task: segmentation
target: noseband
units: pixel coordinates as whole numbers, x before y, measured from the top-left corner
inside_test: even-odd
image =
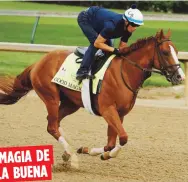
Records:
[[[123,55],[123,59],[125,59],[131,64],[137,68],[144,72],[145,75],[149,75],[150,76],[152,72],[159,74],[164,75],[168,81],[171,81],[172,78],[177,71],[180,67],[180,64],[166,65],[166,62],[160,51],[159,46],[163,44],[164,42],[171,41],[170,39],[165,39],[158,43],[156,39],[155,40],[155,49],[152,61],[154,64],[155,53],[157,53],[158,58],[160,66],[160,70],[144,68],[139,65],[135,62],[132,61],[128,59],[124,56]],[[124,79],[122,71],[122,62],[124,61],[121,61],[121,76],[124,83],[129,90],[133,92],[134,95],[138,95],[137,94],[143,83],[143,81],[141,84],[137,90],[133,90],[126,82]],[[173,67],[175,66],[178,68],[173,72],[169,73],[168,69]],[[144,81],[145,79],[142,80]]]
[[[168,39],[165,39],[159,43],[156,42],[156,50],[158,58],[160,65],[161,76],[162,75],[164,75],[168,81],[172,81],[171,80],[174,75],[178,70],[180,68],[180,64],[166,65],[166,61],[165,61],[163,56],[161,54],[159,47],[162,43],[169,41],[172,41]],[[177,69],[173,72],[169,72],[168,69],[171,68],[175,67],[176,65]]]

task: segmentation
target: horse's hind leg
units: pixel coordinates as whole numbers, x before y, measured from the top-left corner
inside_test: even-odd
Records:
[[[65,139],[65,134],[63,130],[60,126],[60,123],[62,119],[69,115],[70,115],[78,110],[80,107],[76,105],[71,101],[67,98],[64,97],[59,107],[58,119],[58,123],[59,131],[62,137],[63,136]]]
[[[48,122],[47,129],[48,133],[52,135],[56,140],[63,145],[64,149],[67,154],[71,155],[70,149],[68,144],[64,138],[59,131],[59,101],[60,103],[59,89],[56,85],[51,83],[45,84],[43,82],[43,86],[38,84],[41,82],[34,82],[33,86],[35,90],[38,95],[42,100],[45,104],[47,109],[48,114],[47,118]]]
[[[60,136],[59,141],[64,145],[65,151],[62,157],[64,161],[68,161],[70,157],[70,153],[67,153],[66,147],[67,148],[69,149],[67,150],[71,152],[71,166],[75,166],[73,167],[78,168],[78,159],[76,155],[74,153],[71,147],[70,143],[68,143],[68,141],[63,130],[60,126],[60,123],[62,119],[71,114],[77,111],[80,107],[76,105],[71,101],[68,98],[64,97],[59,107],[58,118],[58,123],[59,131],[61,135],[61,138]]]
[[[81,107],[74,104],[74,103],[67,98],[64,97],[62,101],[61,102],[60,106],[59,107],[59,111],[58,115],[59,125],[60,127],[60,123],[62,119],[69,115],[70,115],[75,112]]]
[[[48,113],[47,118],[48,121],[47,130],[57,141],[61,135],[60,134],[58,130],[58,119],[59,101],[60,101],[58,88],[54,85],[55,86],[44,87],[43,85],[43,88],[39,88],[38,84],[36,88],[34,85],[34,88],[37,94],[45,104]]]

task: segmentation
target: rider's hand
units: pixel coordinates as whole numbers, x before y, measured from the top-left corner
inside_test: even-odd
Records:
[[[114,48],[114,51],[112,53],[118,56],[121,56],[121,54],[119,50],[120,49]]]
[[[124,48],[120,48],[120,51],[121,55],[125,55],[124,56],[128,54],[130,51],[130,47],[122,47]]]

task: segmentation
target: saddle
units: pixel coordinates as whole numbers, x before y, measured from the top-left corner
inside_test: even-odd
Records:
[[[110,54],[105,52],[105,53],[101,51],[103,50],[98,50],[96,54],[95,55],[94,61],[91,67],[91,74],[93,75],[95,74],[100,70],[107,60],[109,58]],[[74,54],[79,57],[76,59],[76,63],[81,63],[82,60],[84,56],[86,51],[87,51],[87,47],[77,47],[74,53]]]
[[[98,113],[95,110],[93,102],[93,95],[99,94],[101,90],[102,86],[102,82],[105,74],[105,72],[111,63],[111,62],[115,56],[114,54],[110,55],[110,56],[106,54],[102,56],[100,54],[96,54],[95,59],[95,64],[93,64],[91,74],[95,75],[94,80],[93,77],[89,79],[84,79],[80,85],[78,81],[76,78],[76,72],[78,69],[80,65],[79,64],[81,61],[85,53],[87,48],[78,48],[75,53],[72,53],[68,55],[56,74],[55,75],[52,80],[52,82],[67,88],[73,90],[80,92],[81,92],[83,98],[82,98],[84,105],[84,107],[88,109],[91,113]],[[92,110],[90,109],[92,106]]]

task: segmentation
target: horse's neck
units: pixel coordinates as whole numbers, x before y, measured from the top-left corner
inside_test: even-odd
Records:
[[[136,51],[131,53],[127,58],[128,59],[133,62],[134,62],[142,68],[152,69],[152,63],[154,52],[153,44],[149,44],[145,46]],[[124,74],[127,74],[128,79],[129,77],[128,83],[132,89],[136,91],[139,87],[143,84],[144,80],[145,73],[137,67],[134,65],[125,60],[124,59],[123,70],[124,70]]]

